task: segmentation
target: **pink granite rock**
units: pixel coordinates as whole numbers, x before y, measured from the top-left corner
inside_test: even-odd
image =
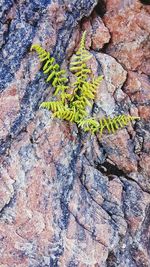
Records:
[[[140,1],[136,0],[130,0],[132,1],[127,0],[119,1],[121,0],[107,1],[107,11],[104,17],[104,21],[106,26],[109,30],[111,34],[111,41],[107,49],[108,53],[116,58],[127,69],[135,71],[138,70],[146,74],[150,73],[149,51],[150,47],[149,46],[150,22],[150,18],[149,14],[150,10],[149,7],[145,7]]]
[[[105,26],[102,19],[96,15],[95,11],[89,19],[85,18],[82,24],[82,29],[87,31],[88,35],[90,32],[91,38],[91,46],[93,50],[99,51],[103,46],[109,42],[110,38],[110,36],[108,28],[106,27]]]
[[[0,40],[2,61],[0,73],[1,86],[0,140],[0,267],[118,267],[150,267],[149,253],[150,209],[150,158],[149,109],[148,50],[149,19],[148,17],[149,7],[143,5],[138,1],[117,0],[109,1],[98,1],[97,12],[106,5],[106,14],[101,18],[95,13],[94,8],[97,2],[93,0],[83,1],[29,1],[21,1],[14,3],[10,1],[4,1],[1,12],[2,36]],[[53,54],[58,62],[67,69],[68,64],[71,57],[78,47],[81,35],[81,30],[87,30],[86,46],[93,56],[88,63],[92,70],[92,76],[103,74],[104,78],[97,91],[92,112],[97,119],[108,115],[113,116],[124,113],[142,117],[141,120],[131,124],[123,129],[118,130],[116,134],[108,134],[107,130],[102,137],[85,133],[74,124],[52,118],[51,112],[39,108],[40,103],[44,100],[52,97],[52,91],[40,69],[41,65],[35,53],[29,51],[32,43],[39,43]]]

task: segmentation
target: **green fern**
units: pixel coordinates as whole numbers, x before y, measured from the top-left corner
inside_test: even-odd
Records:
[[[76,118],[77,114],[75,110],[72,110],[66,107],[64,107],[63,110],[58,111],[53,114],[53,116],[59,118],[59,119],[63,119],[69,121],[74,122]]]
[[[44,62],[43,66],[43,70],[44,74],[47,74],[48,76],[46,80],[48,82],[50,82],[51,80],[52,86],[53,86],[55,90],[54,95],[56,96],[60,94],[60,98],[63,99],[63,103],[65,100],[65,93],[68,88],[69,87],[65,84],[69,81],[68,80],[65,70],[60,70],[60,66],[56,63],[54,58],[50,56],[50,53],[44,50],[40,45],[36,44],[35,44],[31,46],[31,51],[34,50],[38,53],[39,58],[41,62]]]
[[[85,47],[86,31],[85,31],[82,36],[79,48],[75,55],[73,61],[69,64],[71,65],[70,69],[73,73],[73,71],[77,71],[76,76],[81,76],[81,72],[80,74],[81,71],[83,75],[82,78],[84,78],[84,74],[90,73],[91,72],[88,68],[87,73],[86,71],[87,67],[86,69],[86,64],[85,64],[90,58],[91,60],[92,55],[87,51]],[[85,70],[85,73],[84,72],[83,70]]]
[[[45,108],[52,111],[53,112],[57,112],[57,111],[61,112],[64,108],[63,102],[61,101],[51,101],[49,102],[43,102],[40,106],[40,107]]]
[[[101,132],[100,133],[101,136],[106,129],[108,132],[109,133],[115,133],[119,128],[123,128],[123,127],[128,125],[129,122],[134,120],[139,119],[139,117],[135,117],[128,115],[123,114],[123,115],[116,116],[113,118],[109,118],[111,117],[105,118],[105,117],[100,119],[99,122],[97,121],[93,118],[91,118],[83,120],[80,121],[79,126],[83,128],[86,131],[90,131],[93,133]]]
[[[74,89],[72,101],[72,107],[75,107],[79,114],[83,114],[83,110],[84,111],[84,115],[80,116],[83,117],[88,116],[88,112],[86,112],[86,107],[88,106],[92,107],[93,101],[95,97],[95,93],[97,88],[98,87],[101,80],[102,80],[102,76],[100,76],[92,81],[93,82],[89,82],[89,74],[91,74],[91,71],[87,66],[86,62],[90,60],[92,56],[87,50],[86,51],[85,44],[86,32],[84,32],[82,36],[79,48],[70,64],[70,71],[73,72],[76,77],[76,80],[72,85]]]
[[[70,71],[76,76],[76,81],[69,86],[74,90],[72,94],[68,93],[69,89],[67,75],[65,70],[61,70],[59,65],[55,61],[54,57],[51,57],[50,53],[44,50],[41,46],[36,44],[31,46],[31,51],[34,50],[36,51],[38,55],[40,60],[43,64],[43,70],[44,74],[48,75],[46,81],[51,83],[54,89],[54,93],[53,95],[57,97],[58,101],[43,102],[40,107],[45,108],[53,112],[53,117],[55,117],[69,121],[74,122],[85,131],[89,131],[94,134],[99,132],[101,136],[106,129],[110,133],[115,133],[118,129],[123,127],[127,125],[130,121],[135,120],[140,118],[127,115],[120,115],[113,118],[105,117],[99,120],[99,121],[90,116],[87,107],[92,107],[95,96],[96,91],[103,77],[101,76],[95,77],[97,78],[90,79],[91,74],[91,70],[87,67],[87,62],[91,59],[92,55],[86,50],[85,46],[86,32],[84,32],[81,39],[80,45],[78,50],[74,56],[70,64]]]

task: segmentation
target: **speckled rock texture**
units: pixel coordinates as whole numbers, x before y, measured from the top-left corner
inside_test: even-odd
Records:
[[[0,267],[150,267],[150,105],[150,85],[148,77],[150,71],[149,54],[150,6],[142,4],[139,0],[84,0],[80,1],[58,0],[22,0],[18,1],[2,0],[0,11],[0,48],[1,67],[0,72],[0,97],[1,101],[0,118]],[[52,97],[52,90],[45,81],[36,53],[30,52],[30,48],[33,43],[38,43],[51,52],[62,66],[67,67],[73,53],[77,50],[83,29],[87,31],[86,47],[93,56],[89,63],[94,75],[103,74],[104,78],[97,91],[94,106],[92,112],[98,118],[105,116],[113,116],[124,113],[142,117],[141,119],[120,130],[115,134],[104,133],[102,137],[85,133],[74,124],[53,119],[51,113],[45,110],[39,109],[39,103]]]

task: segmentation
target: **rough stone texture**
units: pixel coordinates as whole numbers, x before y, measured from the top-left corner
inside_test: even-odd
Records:
[[[150,161],[150,122],[150,87],[148,78],[149,68],[148,58],[149,52],[148,44],[149,30],[149,6],[144,6],[139,1],[115,0],[99,1],[96,10],[92,13],[97,2],[93,0],[73,1],[64,0],[56,1],[3,1],[0,12],[1,18],[0,56],[2,60],[0,73],[1,91],[0,134],[0,267],[106,267],[150,267]],[[111,116],[123,113],[140,116],[141,120],[111,135],[105,134],[101,137],[84,133],[73,124],[52,119],[49,111],[39,110],[39,104],[51,96],[51,92],[40,69],[40,64],[35,54],[29,51],[32,43],[39,43],[45,48],[51,51],[58,61],[66,67],[71,56],[78,46],[81,35],[81,30],[88,30],[86,45],[94,57],[88,63],[92,69],[93,75],[103,74],[104,78],[97,91],[94,107],[92,111],[94,117]],[[101,19],[97,13],[103,15]]]
[[[91,48],[96,51],[99,51],[104,45],[105,44],[109,42],[110,38],[110,36],[108,28],[106,27],[105,26],[101,18],[97,16],[97,15],[94,11],[93,13],[90,17],[83,20],[82,27],[83,30],[87,30],[88,28],[88,36],[90,32],[91,46]]]
[[[149,24],[150,26],[150,18],[149,14],[150,12],[150,8],[141,4],[138,0],[122,0],[124,1],[116,0],[107,0],[107,11],[104,17],[104,21],[109,30],[111,34],[111,42],[108,47],[107,52],[117,59],[123,66],[129,70],[135,71],[139,71],[146,74],[150,74],[150,62],[149,55],[150,45],[149,41],[150,29]]]

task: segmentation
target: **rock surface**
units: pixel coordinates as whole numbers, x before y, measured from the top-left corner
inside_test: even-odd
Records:
[[[149,105],[150,101],[149,66],[148,59],[149,51],[148,42],[150,25],[149,20],[150,7],[135,0],[116,0],[98,1],[98,6],[96,0],[70,1],[66,0],[54,1],[47,0],[33,1],[22,1],[3,1],[0,12],[1,16],[1,35],[0,42],[1,50],[0,55],[2,60],[0,74],[1,109],[0,114],[0,251],[0,267],[131,267],[150,267],[150,261],[150,154],[150,110]],[[126,113],[141,117],[141,120],[111,135],[105,133],[101,138],[97,135],[92,136],[79,130],[75,125],[52,118],[50,112],[39,109],[40,103],[52,95],[45,81],[45,77],[40,70],[40,64],[35,53],[30,52],[31,43],[39,43],[46,49],[51,51],[58,61],[66,66],[71,56],[78,46],[81,35],[81,30],[88,30],[86,46],[94,56],[89,63],[94,75],[103,74],[104,78],[98,89],[93,110],[93,115],[98,117]]]

